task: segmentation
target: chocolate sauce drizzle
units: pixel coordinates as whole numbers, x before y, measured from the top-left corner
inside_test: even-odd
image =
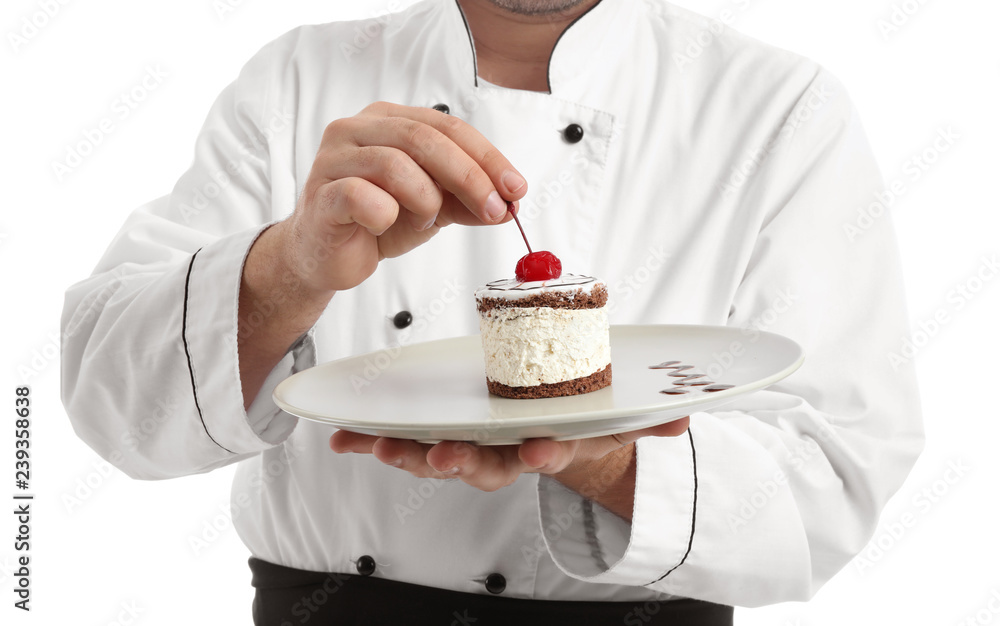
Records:
[[[734,385],[724,384],[716,384],[704,388],[704,391],[709,392],[716,392],[732,388],[734,387]]]
[[[667,361],[654,365],[650,365],[648,369],[661,370],[669,370],[667,375],[678,380],[671,381],[674,387],[661,390],[660,393],[668,395],[683,395],[695,391],[702,391],[708,393],[712,393],[734,388],[732,384],[717,383],[709,378],[704,374],[694,372],[696,366],[684,364],[680,361]]]
[[[655,365],[649,366],[649,369],[673,369],[674,366],[682,364],[680,361],[668,361]]]
[[[487,283],[485,287],[482,291],[530,291],[556,287],[585,285],[596,282],[596,279],[593,277],[564,273],[560,278],[550,281],[521,282],[514,279],[501,279]]]
[[[674,382],[674,384],[688,384],[692,381],[700,379],[706,379],[701,381],[701,382],[705,384],[710,384],[711,381],[707,380],[704,374],[693,374]]]

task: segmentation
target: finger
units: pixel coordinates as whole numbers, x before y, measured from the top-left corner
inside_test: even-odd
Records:
[[[449,191],[444,191],[444,200],[435,225],[442,227],[452,224],[459,224],[469,226],[482,226],[484,222]],[[513,219],[508,212],[503,219],[492,225],[503,224]],[[517,200],[514,205],[517,206]]]
[[[534,471],[541,473],[555,473],[563,470],[573,461],[581,444],[580,440],[559,442],[548,439],[535,438],[524,441],[519,448],[519,458]]]
[[[359,145],[388,145],[404,151],[446,189],[452,193],[471,211],[485,223],[492,224],[499,223],[505,216],[505,199],[514,200],[523,197],[527,189],[524,179],[501,153],[475,129],[460,119],[428,109],[383,103],[365,110],[377,116],[374,122],[346,125],[354,129],[352,139]]]
[[[424,169],[403,151],[393,147],[377,146],[363,146],[350,149],[331,163],[324,165],[323,175],[333,179],[356,177],[370,181],[390,194],[408,212],[407,218],[414,230],[425,230],[433,225],[444,199],[441,189]]]
[[[487,139],[473,127],[459,118],[428,108],[414,107],[392,103],[379,102],[371,105],[362,112],[361,116],[396,117],[405,118],[431,126],[447,136],[475,160],[492,180],[496,189],[506,198],[512,200],[521,198],[526,194],[527,186],[525,179],[501,152]]]
[[[378,438],[373,436],[356,433],[344,430],[337,430],[330,438],[330,446],[333,451],[339,453],[353,452],[354,453],[371,453],[373,445]]]
[[[372,453],[377,459],[386,464],[404,470],[417,477],[444,478],[449,478],[453,476],[438,472],[427,463],[427,454],[431,446],[410,440],[381,437],[373,444]]]
[[[328,182],[318,187],[313,195],[319,219],[324,222],[328,220],[334,225],[332,245],[338,245],[352,236],[354,232],[353,225],[361,226],[374,236],[380,235],[395,223],[400,206],[390,194],[378,186],[361,178],[349,177]]]
[[[431,467],[448,475],[458,477],[464,482],[481,490],[491,492],[513,483],[520,474],[530,470],[517,456],[517,446],[478,446],[463,442],[443,442],[434,446],[428,453],[426,458]]]

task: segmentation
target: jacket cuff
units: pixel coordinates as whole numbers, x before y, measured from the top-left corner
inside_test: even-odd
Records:
[[[631,524],[565,487],[549,476],[539,477],[538,492],[542,531],[548,549],[557,566],[569,576],[587,582],[637,586],[648,585],[665,578],[685,561],[693,542],[697,492],[696,462],[691,431],[685,435],[674,437],[645,437],[636,442],[636,481],[635,502]]]
[[[269,224],[217,240],[196,252],[190,260],[185,284],[182,335],[196,408],[204,431],[220,448],[237,455],[256,452],[272,447],[288,437],[297,423],[297,418],[281,411],[270,398],[273,388],[291,373],[315,363],[315,351],[311,333],[303,336],[272,371],[248,411],[244,411],[237,344],[238,320],[238,300],[243,267],[251,246]]]

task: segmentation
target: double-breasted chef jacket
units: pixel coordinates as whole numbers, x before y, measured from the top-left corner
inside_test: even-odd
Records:
[[[711,20],[656,0],[603,0],[566,30],[550,58],[548,94],[497,87],[477,78],[475,52],[463,14],[454,0],[426,0],[401,12],[368,20],[299,27],[264,47],[218,97],[197,140],[194,162],[170,193],[132,212],[91,277],[68,289],[64,313],[63,398],[76,432],[95,450],[134,478],[165,479],[239,463],[232,494],[236,530],[255,558],[312,571],[356,573],[459,591],[533,599],[639,601],[680,596],[745,607],[808,598],[864,547],[887,500],[900,486],[924,444],[913,364],[899,353],[908,333],[900,266],[890,215],[858,222],[883,186],[856,111],[838,80],[814,62],[751,39]],[[332,428],[283,413],[270,397],[277,382],[318,362],[479,332],[472,292],[482,283],[511,276],[523,245],[516,227],[446,227],[428,243],[399,258],[386,260],[362,286],[336,294],[320,321],[284,356],[247,412],[243,409],[236,344],[238,288],[247,250],[265,226],[292,213],[327,125],[379,100],[444,110],[468,122],[499,148],[530,182],[520,215],[538,248],[555,251],[568,272],[598,276],[608,284],[612,324],[700,324],[738,327],[750,346],[764,329],[790,337],[805,347],[806,363],[789,378],[714,411],[693,413],[686,436],[638,440],[634,516],[627,522],[547,477],[528,473],[506,488],[486,494],[457,480],[418,479],[366,455],[337,455],[327,447]],[[721,372],[741,346],[716,357]]]

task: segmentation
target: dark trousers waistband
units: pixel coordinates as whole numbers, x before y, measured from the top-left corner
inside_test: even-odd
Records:
[[[337,625],[394,626],[552,626],[560,624],[579,624],[587,626],[733,626],[733,608],[689,599],[642,602],[584,602],[532,600],[466,593],[400,582],[372,576],[314,572],[281,566],[251,557],[249,561],[255,593],[253,616],[255,626]]]

